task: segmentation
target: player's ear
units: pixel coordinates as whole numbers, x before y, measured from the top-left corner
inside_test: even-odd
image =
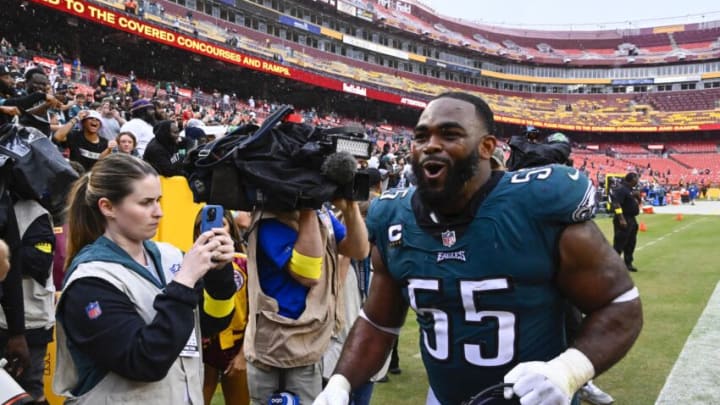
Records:
[[[497,144],[497,141],[494,135],[484,135],[481,139],[478,145],[478,151],[481,159],[487,160],[491,159],[493,153]]]

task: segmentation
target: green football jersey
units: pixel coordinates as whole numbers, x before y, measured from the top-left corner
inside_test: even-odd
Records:
[[[565,301],[553,282],[558,266],[558,241],[561,233],[568,224],[589,220],[595,211],[595,189],[585,176],[567,166],[554,165],[505,173],[480,205],[468,226],[460,233],[450,227],[438,237],[419,227],[412,205],[415,188],[388,191],[372,203],[367,220],[369,233],[391,275],[402,284],[404,298],[417,315],[420,332],[420,349],[431,387],[442,404],[458,404],[486,387],[503,381],[504,375],[519,362],[550,360],[566,348],[564,325]]]

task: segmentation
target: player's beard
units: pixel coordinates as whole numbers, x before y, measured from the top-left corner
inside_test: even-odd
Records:
[[[465,158],[454,162],[448,159],[437,159],[446,163],[447,169],[444,186],[441,190],[433,189],[430,186],[421,163],[413,160],[412,165],[413,172],[417,178],[417,189],[423,202],[431,207],[440,207],[445,205],[461,192],[466,182],[476,174],[479,169],[480,156],[478,150],[474,149],[472,153]]]

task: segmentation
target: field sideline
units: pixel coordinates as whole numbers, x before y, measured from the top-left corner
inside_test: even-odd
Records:
[[[596,379],[596,383],[615,398],[617,404],[643,405],[655,403],[687,340],[685,351],[695,350],[698,330],[688,339],[720,278],[717,271],[720,254],[717,249],[718,233],[720,229],[720,215],[690,215],[684,206],[675,208],[686,210],[680,221],[673,207],[664,208],[668,214],[642,215],[637,218],[647,226],[647,231],[639,233],[635,264],[640,272],[631,274],[641,292],[645,321],[642,333],[630,353],[613,368]],[[425,400],[427,381],[419,355],[417,326],[411,311],[401,334],[400,351],[402,375],[391,375],[388,383],[376,384],[372,404],[423,404]],[[673,373],[682,379],[670,383],[665,391],[673,391],[673,384],[687,385],[682,378],[707,371],[716,369],[718,352],[716,348],[704,362],[698,363],[691,357],[679,363]],[[720,388],[717,378],[705,384],[694,385],[694,389],[700,391],[701,401],[692,403],[720,403]],[[607,217],[599,217],[596,222],[608,239],[612,239],[612,223]],[[698,202],[697,212],[720,213],[720,203]],[[704,331],[720,332],[719,323],[697,327]],[[222,404],[222,394],[218,391],[212,404]],[[667,403],[684,403],[671,396]],[[718,319],[718,315],[710,316],[704,318]]]

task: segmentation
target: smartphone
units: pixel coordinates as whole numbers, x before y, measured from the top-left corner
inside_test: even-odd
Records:
[[[222,228],[223,224],[224,210],[222,206],[218,205],[207,205],[202,208],[200,229],[201,233],[203,233],[211,229],[216,228]]]

